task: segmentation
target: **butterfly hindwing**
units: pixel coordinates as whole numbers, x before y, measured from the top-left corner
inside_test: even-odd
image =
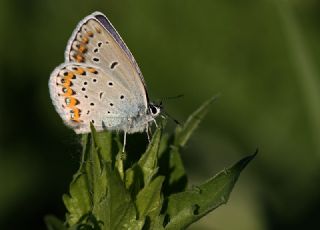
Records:
[[[97,130],[110,129],[110,130],[119,129],[125,129],[122,124],[127,123],[128,118],[137,116],[140,113],[144,106],[143,102],[136,101],[135,96],[132,92],[131,88],[123,84],[118,78],[114,77],[114,73],[109,70],[104,70],[98,66],[75,63],[67,63],[61,65],[55,69],[51,75],[49,83],[50,89],[50,93],[56,109],[67,125],[72,127],[78,133],[84,133],[89,132],[89,122],[93,123]]]

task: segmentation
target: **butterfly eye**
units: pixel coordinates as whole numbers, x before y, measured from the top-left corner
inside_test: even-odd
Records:
[[[154,116],[159,114],[160,113],[160,109],[157,107],[153,105],[150,105],[149,107],[152,114],[153,116],[154,114]]]

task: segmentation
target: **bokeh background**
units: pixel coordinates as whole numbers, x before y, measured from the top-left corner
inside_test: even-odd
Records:
[[[71,33],[80,19],[94,11],[99,10],[106,14],[122,36],[138,62],[146,80],[151,98],[156,99],[183,93],[184,98],[165,101],[166,110],[181,122],[206,99],[220,92],[220,98],[213,104],[209,113],[186,148],[183,155],[191,185],[199,183],[245,155],[250,154],[258,147],[261,152],[243,173],[227,205],[223,206],[192,226],[191,229],[214,229],[221,230],[314,229],[319,226],[320,210],[320,71],[319,67],[320,53],[320,0],[202,0],[161,0],[156,1],[144,0],[91,0],[52,1],[46,0],[0,0],[0,208],[0,229],[46,229],[42,218],[47,214],[54,214],[63,219],[65,211],[61,197],[67,190],[73,174],[77,169],[80,151],[79,140],[73,132],[64,126],[54,109],[49,98],[47,82],[52,69],[62,62],[65,46]]]

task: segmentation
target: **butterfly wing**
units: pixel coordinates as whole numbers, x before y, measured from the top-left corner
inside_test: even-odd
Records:
[[[71,63],[66,63],[57,67],[51,74],[49,82],[50,94],[56,109],[66,124],[74,129],[76,133],[85,133],[90,132],[90,128],[89,123],[92,122],[98,131],[106,129],[113,130],[129,130],[130,126],[129,119],[143,113],[145,108],[143,104],[136,103],[136,99],[129,84],[127,85],[123,84],[119,72],[118,75],[108,69],[103,69],[99,67],[85,64]]]
[[[84,45],[88,44],[96,31],[103,36],[105,37],[101,38],[102,44],[104,40],[108,39],[113,42],[116,42],[117,44],[121,49],[120,51],[125,53],[125,54],[132,64],[136,71],[139,75],[144,84],[144,80],[141,72],[132,54],[116,30],[106,16],[100,12],[94,12],[94,13],[84,18],[77,26],[68,42],[68,45],[65,52],[65,61],[77,61],[77,57],[72,57],[71,52],[72,50],[79,54],[79,47],[75,47],[73,46],[78,45],[77,40]],[[78,56],[78,62],[90,62],[90,59],[86,60],[82,60]],[[88,28],[84,27],[87,25],[91,26],[91,31],[88,31]],[[105,30],[106,34],[101,32]],[[100,54],[97,49],[97,55]],[[80,49],[80,55],[82,53]],[[76,42],[76,44],[73,43]]]
[[[83,133],[90,132],[89,127],[89,122],[93,122],[97,130],[110,129],[114,129],[128,131],[133,131],[132,121],[137,120],[144,121],[143,117],[146,116],[148,107],[148,98],[143,77],[139,68],[131,53],[117,32],[103,13],[95,12],[82,20],[75,29],[68,43],[65,53],[65,63],[57,67],[51,75],[49,82],[51,97],[56,109],[63,119],[66,124],[70,126],[78,133]]]
[[[100,67],[103,69],[107,68],[119,73],[119,76],[124,83],[128,83],[140,93],[139,101],[142,100],[145,104],[147,110],[148,96],[146,90],[146,86],[141,72],[132,54],[125,44],[120,36],[109,21],[105,15],[99,12],[95,12],[82,20],[78,25],[69,40],[65,53],[65,62],[75,62],[95,65]]]

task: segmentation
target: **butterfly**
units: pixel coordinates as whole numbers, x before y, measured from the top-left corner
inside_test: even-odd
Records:
[[[149,100],[145,82],[142,74],[133,56],[116,30],[109,21],[105,15],[100,12],[95,12],[80,21],[69,40],[65,53],[65,62],[55,68],[51,74],[49,81],[49,90],[52,101],[56,110],[66,125],[71,128],[78,134],[90,133],[90,123],[92,123],[97,131],[108,130],[124,131],[124,147],[126,140],[126,134],[146,131],[148,132],[150,122],[155,122],[155,118],[161,113],[161,106],[153,104]]]

